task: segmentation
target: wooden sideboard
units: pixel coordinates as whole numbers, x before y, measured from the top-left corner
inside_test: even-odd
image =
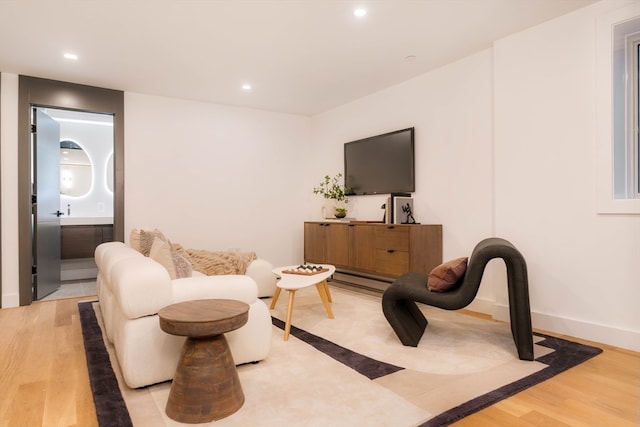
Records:
[[[428,274],[433,268],[442,263],[442,225],[399,225],[376,223],[317,221],[319,222],[304,222],[304,262],[333,264],[339,270],[356,272],[388,278],[395,278],[409,271]]]

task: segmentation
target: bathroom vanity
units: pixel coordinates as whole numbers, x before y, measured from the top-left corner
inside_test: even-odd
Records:
[[[93,258],[95,249],[100,243],[113,241],[113,217],[67,217],[60,219],[61,227],[61,259]]]

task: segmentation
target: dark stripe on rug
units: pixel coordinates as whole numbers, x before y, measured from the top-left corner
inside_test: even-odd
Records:
[[[373,359],[350,350],[318,336],[291,325],[290,334],[303,341],[336,360],[372,380],[379,378],[404,369],[400,367]],[[284,330],[285,324],[282,320],[272,317],[272,323],[279,328]]]
[[[82,302],[78,304],[89,376],[99,427],[133,427],[130,416],[118,385],[117,379],[111,365],[108,353],[103,340],[101,329],[96,318],[92,302]]]
[[[582,363],[601,353],[602,349],[534,332],[534,336],[546,338],[542,341],[535,344],[554,349],[554,352],[535,359],[536,361],[548,365],[548,367],[528,376],[497,389],[471,400],[439,415],[420,425],[419,427],[429,427],[446,426],[494,404],[501,400],[514,395],[530,387],[540,383],[558,374]]]

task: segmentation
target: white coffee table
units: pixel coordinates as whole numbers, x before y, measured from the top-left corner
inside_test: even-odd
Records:
[[[289,297],[285,325],[284,336],[284,340],[287,341],[290,333],[291,321],[295,292],[300,289],[315,285],[322,301],[328,316],[331,320],[334,318],[330,305],[331,297],[327,282],[327,278],[334,274],[336,268],[332,265],[324,264],[313,264],[323,267],[324,271],[310,275],[283,273],[283,271],[296,269],[297,266],[287,266],[274,269],[273,272],[280,278],[278,282],[270,308],[274,309],[282,289],[289,291]]]

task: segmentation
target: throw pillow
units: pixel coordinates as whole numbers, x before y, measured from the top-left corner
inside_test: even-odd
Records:
[[[167,270],[172,280],[192,276],[192,267],[189,261],[180,255],[173,247],[169,241],[165,241],[158,237],[156,237],[151,247],[149,257],[164,266]]]
[[[461,257],[442,264],[434,268],[428,275],[427,288],[433,292],[445,292],[452,289],[461,277],[463,277],[467,269],[468,257]]]
[[[139,250],[144,256],[149,256],[151,248],[153,244],[155,239],[158,238],[165,242],[167,241],[167,239],[162,232],[156,229],[150,230],[141,229],[139,235]]]
[[[176,248],[168,240],[167,244],[171,247],[171,254],[175,271],[175,278],[181,278],[192,277],[193,272],[193,268],[191,263],[189,259],[180,254]]]
[[[140,246],[140,233],[141,229],[133,228],[130,233],[129,242],[130,247],[138,251],[139,252],[141,251]]]
[[[149,232],[149,233],[154,232],[160,232],[156,229],[147,227],[143,227],[141,228],[132,228],[130,233],[129,240],[129,246],[134,249],[140,252],[141,251],[140,242],[140,235],[142,231]]]

